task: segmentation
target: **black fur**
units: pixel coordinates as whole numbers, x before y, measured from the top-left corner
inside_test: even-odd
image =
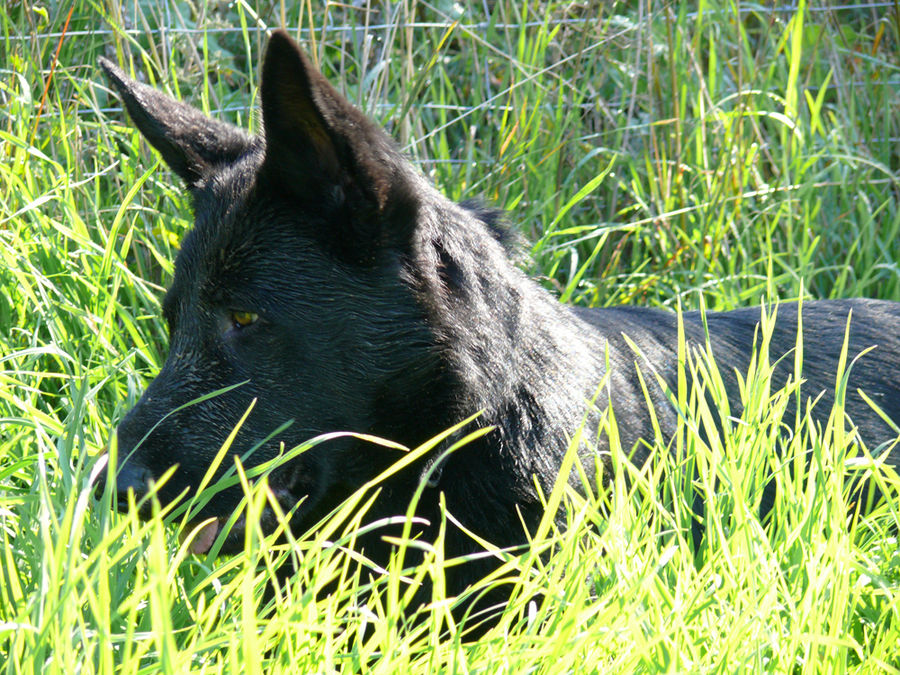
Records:
[[[163,308],[171,334],[170,353],[160,373],[118,428],[118,490],[145,493],[149,480],[178,465],[159,497],[165,501],[196,485],[229,432],[254,399],[256,403],[232,446],[238,456],[263,443],[244,463],[254,465],[319,434],[339,430],[371,433],[415,447],[477,411],[485,411],[476,423],[496,429],[447,458],[425,491],[417,513],[433,524],[421,529],[427,539],[439,522],[439,492],[462,524],[501,547],[524,542],[520,518],[533,527],[542,514],[533,481],[550,491],[571,434],[578,427],[605,372],[608,351],[611,402],[602,390],[595,405],[614,409],[623,443],[643,462],[642,440],[653,433],[634,362],[639,361],[651,387],[662,432],[672,435],[677,416],[649,374],[654,370],[676,387],[676,316],[642,308],[581,309],[563,306],[509,262],[510,241],[493,212],[448,201],[400,155],[385,134],[348,103],[323,79],[284,32],[271,36],[262,71],[263,138],[252,137],[130,79],[109,61],[101,61],[139,130],[185,182],[193,195],[196,224],[183,242]],[[896,436],[856,393],[860,387],[893,419],[900,421],[900,304],[863,299],[803,304],[805,397],[824,396],[814,409],[821,420],[829,413],[846,320],[852,310],[850,357],[875,346],[852,367],[846,411],[870,449]],[[295,527],[306,527],[399,457],[396,452],[345,436],[316,446],[270,477],[271,486],[287,510],[302,500]],[[760,313],[758,308],[706,315],[712,347],[730,393],[732,412],[740,410],[735,372],[746,371]],[[428,462],[410,468],[388,481],[371,517],[403,514]],[[797,305],[781,305],[770,355],[774,362],[796,345]],[[227,518],[241,498],[239,486],[222,491],[198,516]],[[477,545],[455,529],[447,535],[448,557],[477,550]],[[484,570],[474,565],[454,571],[449,591],[457,592]],[[686,313],[688,340],[701,346],[706,339],[700,314]],[[233,319],[234,310],[257,313],[260,320],[242,328]],[[365,545],[383,563],[388,548],[375,536]],[[240,523],[225,540],[225,552],[242,546]],[[239,383],[225,393],[173,413],[197,397]],[[794,365],[790,355],[777,368],[776,384],[782,384]],[[596,457],[585,449],[584,464],[592,475]],[[633,339],[643,354],[639,360],[623,336]],[[266,439],[288,421],[288,429]]]

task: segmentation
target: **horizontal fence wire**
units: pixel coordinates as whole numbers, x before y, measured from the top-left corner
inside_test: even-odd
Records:
[[[449,19],[442,21],[418,21],[406,22],[399,20],[395,22],[364,25],[327,25],[315,28],[303,27],[298,31],[302,35],[313,33],[354,33],[393,29],[448,29],[454,26],[460,30],[473,32],[487,29],[510,30],[545,26],[545,21],[533,21],[517,23],[500,23],[484,22],[466,23]],[[207,28],[185,27],[166,27],[149,30],[130,28],[118,30],[110,28],[99,28],[87,30],[72,30],[64,32],[45,32],[26,35],[9,35],[9,41],[44,40],[57,38],[123,34],[136,36],[217,34],[262,33],[273,28],[264,23],[260,25],[243,27],[211,27]],[[808,6],[804,10],[811,13],[834,12],[877,9],[898,9],[895,1],[875,1],[877,2]],[[737,8],[739,15],[756,14],[790,14],[800,9],[797,4],[767,6],[754,5]],[[596,23],[596,17],[577,17],[549,21],[550,25],[583,25]],[[694,19],[699,12],[688,12],[687,16]],[[728,11],[729,16],[735,12]],[[725,13],[724,9],[717,12]]]
[[[538,28],[549,24],[555,26],[587,26],[596,24],[597,18],[592,16],[562,18],[545,21],[529,21],[514,23],[500,23],[484,21],[467,23],[449,18],[439,21],[404,21],[399,18],[395,21],[362,25],[338,24],[302,28],[286,27],[303,37],[327,35],[356,35],[387,30],[422,29],[441,30],[453,29],[466,33],[475,33],[489,29],[505,31]],[[256,25],[224,27],[212,27],[166,26],[149,30],[136,28],[117,29],[99,26],[88,30],[75,30],[6,36],[10,41],[44,41],[65,38],[124,35],[148,37],[156,36],[163,41],[176,36],[253,34],[260,36],[273,27],[258,19]],[[426,110],[443,110],[457,114],[452,123],[457,122],[476,110],[488,108],[497,112],[509,112],[512,108],[496,97],[473,106],[451,105],[423,101],[416,103],[414,107]],[[805,11],[809,13],[838,12],[868,10],[900,11],[895,1],[882,1],[806,6]],[[800,5],[793,3],[773,6],[745,5],[733,10],[715,10],[720,13],[747,15],[752,14],[786,15],[797,11]],[[653,10],[640,21],[616,31],[617,36],[636,31],[665,9]],[[249,105],[233,105],[210,109],[210,114],[252,112]],[[122,111],[120,105],[105,108],[83,110],[78,113],[88,116],[98,113],[115,114]],[[387,115],[399,105],[387,102],[377,102],[371,108]],[[468,160],[447,159],[443,160],[429,160],[428,163],[464,163]],[[869,86],[868,81],[852,82],[843,82],[840,86]],[[587,111],[593,108],[592,103],[576,104]],[[56,114],[51,110],[43,112],[45,116],[52,117]],[[696,17],[698,12],[688,12],[687,17]],[[827,88],[836,88],[838,84],[830,83]]]

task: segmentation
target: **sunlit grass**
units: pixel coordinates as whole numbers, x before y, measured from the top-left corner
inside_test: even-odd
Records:
[[[162,363],[167,338],[158,303],[189,216],[189,200],[128,123],[95,65],[106,54],[154,84],[238,124],[256,128],[257,58],[266,39],[259,26],[300,25],[305,46],[345,94],[381,122],[449,196],[483,199],[510,210],[509,222],[532,243],[530,269],[568,302],[730,308],[778,298],[871,296],[898,300],[900,146],[898,24],[886,8],[793,12],[714,2],[687,9],[652,4],[487,3],[445,3],[364,7],[273,3],[76,3],[50,7],[11,3],[0,8],[0,546],[0,664],[8,673],[175,672],[741,672],[899,671],[897,476],[873,460],[847,460],[863,451],[843,424],[840,400],[825,428],[785,415],[796,381],[774,392],[762,355],[745,375],[744,412],[710,439],[696,429],[726,414],[718,375],[707,355],[676,345],[686,372],[705,384],[708,397],[681,387],[670,393],[683,425],[673,439],[657,438],[649,463],[636,468],[613,442],[613,471],[602,488],[578,496],[562,483],[547,498],[566,510],[567,529],[548,522],[528,549],[497,552],[499,571],[460,598],[441,597],[445,560],[440,538],[415,568],[399,555],[385,571],[372,567],[353,546],[378,485],[368,486],[317,528],[277,543],[250,526],[244,553],[231,557],[193,556],[179,540],[187,507],[147,522],[113,513],[108,494],[97,501],[89,480],[112,429]],[[509,585],[513,599],[493,626],[476,639],[453,611],[493,584]],[[857,520],[847,478],[869,473],[888,499]],[[254,470],[235,467],[231,479],[245,484],[248,522],[271,500]],[[408,608],[410,583],[429,578],[437,589],[430,605]],[[275,569],[287,559],[297,573],[266,596]],[[760,520],[760,496],[771,479],[778,487],[772,512]],[[697,498],[705,504],[699,541],[692,535]],[[616,439],[614,409],[604,431]]]

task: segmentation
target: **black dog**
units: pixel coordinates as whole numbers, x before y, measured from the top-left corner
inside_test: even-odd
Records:
[[[523,543],[522,520],[533,528],[543,513],[535,481],[549,494],[572,433],[582,421],[602,379],[609,378],[592,405],[613,408],[623,444],[640,463],[647,455],[639,441],[654,434],[636,364],[642,368],[663,434],[675,433],[677,415],[652,373],[676,388],[677,317],[661,311],[634,308],[584,309],[563,306],[510,263],[505,234],[493,213],[448,201],[398,153],[389,138],[324,81],[285,32],[275,32],[270,40],[263,64],[261,92],[264,136],[254,137],[130,79],[109,61],[101,62],[138,128],[191,190],[197,222],[183,242],[163,309],[170,331],[170,351],[163,369],[118,428],[120,506],[128,490],[143,496],[152,480],[178,466],[158,495],[164,502],[195,489],[227,436],[255,400],[229,451],[254,466],[325,431],[365,432],[415,447],[481,410],[475,424],[494,428],[436,465],[437,450],[388,479],[370,516],[402,515],[414,491],[428,478],[417,513],[430,523],[419,534],[432,537],[440,520],[439,495],[444,493],[448,510],[466,527],[501,547]],[[850,311],[850,358],[873,346],[851,369],[845,412],[870,449],[897,436],[856,391],[861,388],[891,419],[900,421],[900,304],[867,300],[808,302],[802,305],[804,398],[821,396],[813,413],[826,420],[834,399],[834,380]],[[318,445],[272,473],[269,485],[287,511],[303,500],[294,518],[297,529],[307,527],[400,457],[400,453],[346,435]],[[759,309],[706,314],[709,340],[729,392],[732,414],[741,411],[736,374],[749,367]],[[779,387],[792,372],[798,322],[797,305],[781,305],[770,351]],[[243,494],[237,485],[220,492],[197,516],[219,518],[194,543],[195,552],[209,550],[221,522],[236,508]],[[683,316],[689,343],[705,345],[707,331],[698,312]],[[478,549],[466,534],[447,532],[447,557]],[[470,565],[447,582],[456,593],[483,570]],[[242,547],[241,522],[223,538],[223,552]],[[582,456],[589,475],[594,475],[605,441]],[[377,536],[367,543],[369,553],[384,562],[388,549]],[[184,408],[189,402],[222,389],[227,390]],[[639,357],[624,336],[639,346]]]

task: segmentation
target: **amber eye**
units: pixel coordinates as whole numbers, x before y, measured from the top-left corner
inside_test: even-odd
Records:
[[[232,310],[230,318],[234,326],[240,328],[245,328],[251,325],[257,321],[259,317],[256,313],[245,311]]]

